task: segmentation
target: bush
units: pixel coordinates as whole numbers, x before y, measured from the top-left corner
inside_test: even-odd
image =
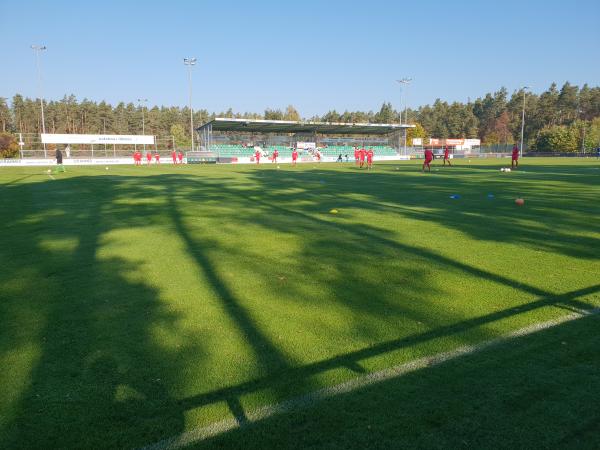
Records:
[[[16,138],[12,134],[6,133],[0,133],[0,158],[16,158],[19,154],[19,147]]]
[[[537,151],[572,152],[577,152],[581,150],[583,137],[585,134],[585,148],[588,150],[595,147],[600,139],[600,119],[597,118],[590,122],[576,121],[569,125],[557,125],[543,128],[539,133],[532,148]]]
[[[577,143],[574,135],[569,127],[565,126],[553,126],[551,127],[546,127],[542,129],[536,139],[534,149],[540,151],[571,152],[577,151]]]

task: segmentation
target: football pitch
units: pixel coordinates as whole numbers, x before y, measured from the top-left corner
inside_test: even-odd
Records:
[[[436,160],[431,173],[421,174],[419,161],[378,163],[370,173],[351,164],[249,165],[67,167],[67,173],[47,174],[45,168],[0,168],[0,448],[174,448],[187,444],[199,448],[556,448],[598,448],[600,444],[600,314],[600,161],[596,159],[527,158],[519,171],[500,172],[511,160],[457,160],[449,169]]]

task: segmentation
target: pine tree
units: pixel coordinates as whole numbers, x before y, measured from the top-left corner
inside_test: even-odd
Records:
[[[5,133],[13,130],[12,115],[7,103],[7,99],[0,97],[0,132]]]

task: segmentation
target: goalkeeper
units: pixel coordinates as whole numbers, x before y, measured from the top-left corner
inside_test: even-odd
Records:
[[[65,169],[63,165],[63,156],[61,150],[57,148],[55,156],[56,160],[57,167],[56,168],[55,173],[60,172],[65,172]]]

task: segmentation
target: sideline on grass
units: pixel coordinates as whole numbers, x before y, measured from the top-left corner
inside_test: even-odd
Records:
[[[600,314],[600,308],[582,310],[545,322],[533,324],[495,339],[477,344],[461,346],[454,350],[419,359],[403,364],[355,378],[346,382],[312,392],[308,394],[275,404],[269,405],[247,413],[245,422],[240,422],[235,418],[225,419],[206,426],[197,428],[144,447],[140,450],[166,450],[179,449],[235,429],[248,427],[255,423],[273,416],[298,410],[309,407],[320,401],[385,381],[402,376],[427,367],[435,366],[450,360],[475,353],[510,340],[516,338],[528,335],[588,316]]]

